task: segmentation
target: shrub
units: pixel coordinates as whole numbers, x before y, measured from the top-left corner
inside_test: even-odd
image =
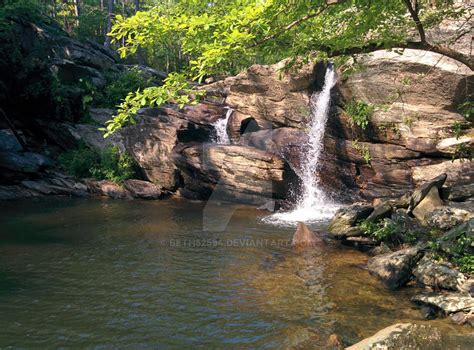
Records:
[[[362,156],[367,164],[370,164],[372,160],[370,151],[367,145],[359,143],[359,140],[356,139],[352,141],[352,145],[357,152]]]
[[[368,221],[362,221],[359,226],[363,229],[366,234],[380,241],[391,240],[395,238],[399,234],[399,230],[398,226],[389,219],[384,219],[377,223],[372,222]]]
[[[63,153],[59,159],[61,165],[71,175],[82,178],[92,177],[99,180],[109,180],[116,183],[120,183],[128,179],[134,178],[138,178],[138,167],[134,159],[129,155],[122,151],[117,146],[112,146],[107,148],[101,152],[83,145],[76,149]]]
[[[98,107],[114,108],[118,106],[121,102],[131,91],[135,91],[143,89],[153,84],[153,79],[147,79],[141,70],[135,68],[119,73],[110,73],[106,74],[107,84],[103,91],[102,95],[96,95],[93,104]]]
[[[374,110],[374,107],[367,104],[367,103],[361,101],[353,102],[346,103],[345,108],[346,113],[349,114],[351,126],[356,125],[364,129],[368,126],[369,123]]]
[[[470,254],[466,254],[461,256],[453,258],[454,263],[459,267],[460,271],[470,273],[474,273],[474,255]]]
[[[134,159],[129,155],[124,152],[120,151],[118,147],[112,146],[103,151],[100,158],[100,163],[95,166],[91,167],[90,171],[92,176],[98,179],[106,179],[114,182],[119,183],[132,178],[137,177],[138,171],[138,167]]]

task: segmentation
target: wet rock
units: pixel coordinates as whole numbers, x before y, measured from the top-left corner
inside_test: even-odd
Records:
[[[421,245],[409,248],[400,250],[392,253],[376,256],[370,259],[367,266],[370,273],[378,277],[388,289],[396,289],[404,285],[410,280],[412,269],[421,258],[423,254]]]
[[[159,187],[152,183],[146,181],[134,179],[124,181],[123,185],[125,189],[129,191],[132,197],[142,199],[159,199],[161,195],[161,191]]]
[[[388,217],[392,214],[393,210],[392,205],[388,202],[383,202],[374,208],[373,212],[368,216],[366,220],[372,222],[376,222],[380,220]]]
[[[300,222],[298,224],[292,240],[291,246],[296,248],[313,247],[319,245],[323,243],[322,239],[320,238],[308,228],[305,224]]]
[[[441,200],[439,196],[439,192],[437,187],[433,186],[423,199],[413,210],[413,214],[422,224],[428,225],[428,218],[434,210],[438,209],[443,206],[443,202]]]
[[[392,350],[405,349],[424,349],[439,343],[442,338],[441,332],[437,329],[428,325],[421,325],[409,323],[398,323],[381,330],[371,337],[365,339],[358,343],[346,348],[348,350],[365,350],[388,349]]]
[[[426,305],[430,306],[435,307],[440,310],[445,314],[450,314],[455,313],[460,311],[464,311],[468,312],[474,308],[474,298],[469,295],[453,293],[449,293],[445,294],[422,294],[416,295],[410,299],[411,301],[419,305]]]
[[[418,206],[429,193],[432,193],[432,196],[435,196],[435,191],[431,191],[434,187],[437,190],[439,190],[445,182],[448,174],[444,173],[418,187],[412,194],[408,211],[411,212]],[[439,198],[439,193],[438,196]]]
[[[452,315],[451,316],[451,320],[455,323],[459,325],[462,325],[467,323],[471,325],[472,327],[474,324],[474,314],[472,310],[469,312],[462,312],[462,311],[455,313]]]
[[[343,238],[345,237],[363,235],[363,232],[360,228],[356,227],[357,223],[362,220],[367,218],[372,212],[374,210],[372,206],[368,205],[358,204],[354,204],[354,205],[347,207],[341,209],[337,211],[335,215],[332,219],[329,225],[328,229],[331,234],[339,238]]]
[[[439,288],[453,290],[460,290],[461,286],[465,283],[466,277],[460,272],[443,263],[436,262],[431,255],[425,255],[418,263],[416,267],[413,269],[413,273],[418,283],[435,288]]]
[[[332,349],[334,350],[339,349],[343,349],[344,347],[341,338],[336,334],[331,334],[328,338],[327,343],[326,341],[326,346],[328,349]]]

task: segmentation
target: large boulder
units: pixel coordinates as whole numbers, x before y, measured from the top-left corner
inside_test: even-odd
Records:
[[[435,288],[439,288],[451,290],[460,290],[466,281],[466,277],[460,272],[450,267],[448,264],[436,262],[431,255],[425,255],[418,263],[416,267],[412,270],[417,282],[423,285]]]
[[[445,173],[436,177],[425,183],[416,189],[413,193],[411,197],[410,204],[408,210],[410,213],[421,201],[422,203],[423,199],[432,191],[432,194],[433,197],[436,197],[436,192],[442,187],[445,182],[447,178],[447,174]],[[434,187],[437,191],[433,191],[432,190]],[[438,197],[439,199],[439,192]],[[433,199],[436,200],[438,199]]]
[[[133,156],[144,173],[146,179],[156,184],[164,190],[173,191],[177,189],[180,178],[178,171],[172,158],[173,149],[179,142],[186,141],[204,141],[209,140],[211,128],[202,126],[186,119],[186,115],[170,108],[160,109],[151,108],[142,110],[140,114],[137,118],[137,123],[127,127],[121,131],[125,150]]]
[[[182,195],[193,198],[208,199],[211,195],[215,198],[227,200],[257,204],[264,204],[270,199],[286,199],[289,187],[295,179],[295,175],[285,161],[275,155],[249,147],[230,145],[202,144],[204,145],[185,145],[176,148],[174,156],[175,163],[182,173],[184,180]]]
[[[124,181],[123,186],[130,193],[132,197],[142,199],[159,199],[161,195],[161,191],[159,187],[152,183],[146,181],[134,179],[131,179]]]
[[[286,72],[281,69],[285,66],[285,61],[272,65],[254,65],[236,76],[228,78],[212,85],[207,89],[224,91],[226,95],[226,104],[238,112],[235,117],[242,121],[249,118],[253,118],[260,128],[275,128],[287,126],[298,128],[303,128],[309,116],[309,98],[308,91],[312,89],[317,73],[313,64],[307,64],[296,72]],[[324,74],[324,69],[322,65],[319,74]],[[234,125],[240,129],[241,125]]]
[[[342,81],[339,87],[343,98],[347,102],[360,101],[377,106],[371,117],[366,130],[350,126],[350,119],[343,113],[329,120],[329,133],[345,139],[357,138],[362,141],[360,145],[368,150],[372,156],[371,165],[367,166],[360,163],[360,157],[355,157],[347,146],[341,153],[357,166],[357,182],[363,196],[367,198],[382,197],[394,197],[422,182],[426,181],[441,173],[446,172],[448,176],[448,183],[471,183],[474,175],[468,162],[456,161],[452,163],[451,159],[459,146],[472,147],[472,128],[463,116],[456,112],[458,105],[473,98],[474,75],[468,68],[457,62],[434,53],[414,50],[404,50],[403,54],[385,51],[378,51],[371,54],[359,56],[357,63],[364,67]],[[400,148],[399,155],[404,155],[395,162],[380,156],[392,149],[394,145]],[[458,138],[452,128],[456,123],[464,127],[464,135]]]
[[[370,273],[378,277],[388,289],[396,289],[404,285],[410,280],[413,268],[423,255],[423,248],[419,246],[403,249],[392,253],[376,256],[370,259],[369,260],[367,266]]]

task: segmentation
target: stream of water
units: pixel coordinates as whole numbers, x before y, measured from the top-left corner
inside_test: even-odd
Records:
[[[323,88],[320,92],[313,93],[310,100],[311,113],[308,128],[308,139],[302,159],[302,167],[300,177],[302,185],[302,192],[299,198],[295,209],[288,212],[277,213],[266,219],[267,222],[283,225],[292,225],[296,222],[319,222],[330,219],[339,207],[332,199],[327,196],[320,184],[319,178],[316,175],[320,165],[319,161],[324,147],[323,143],[326,125],[328,117],[331,100],[331,91],[337,80],[336,74],[332,66],[329,65],[326,72]]]
[[[260,220],[267,213],[243,206],[223,205],[215,209],[217,214],[235,210],[227,229],[222,232],[207,232],[202,229],[204,204],[181,200],[154,201],[58,198],[49,197],[0,204],[0,348],[73,348],[252,349],[322,348],[331,333],[336,333],[347,343],[354,342],[398,321],[420,320],[421,314],[408,300],[414,291],[410,289],[393,292],[386,291],[378,281],[358,266],[366,261],[365,254],[330,243],[309,252],[295,253],[289,246],[294,229],[267,225]],[[443,329],[447,333],[457,331],[449,325]],[[323,225],[312,225],[313,230],[323,229]]]
[[[228,107],[227,110],[225,118],[218,119],[213,125],[215,129],[216,135],[215,143],[219,144],[229,144],[230,140],[227,131],[227,127],[229,120],[230,117],[234,111],[232,108]]]

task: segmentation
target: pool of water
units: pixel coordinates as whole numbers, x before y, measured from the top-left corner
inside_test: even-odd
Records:
[[[308,251],[295,251],[288,246],[295,228],[272,226],[261,221],[268,213],[243,206],[221,205],[177,200],[157,201],[119,201],[100,199],[41,198],[0,204],[0,348],[79,348],[110,348],[211,349],[218,348],[249,349],[321,348],[334,332],[347,343],[352,343],[398,321],[419,321],[422,315],[408,300],[415,291],[409,288],[396,292],[388,292],[360,266],[368,259],[364,254],[331,241]],[[460,328],[441,322],[446,332],[458,333]],[[324,226],[313,226],[316,231],[324,233]]]

